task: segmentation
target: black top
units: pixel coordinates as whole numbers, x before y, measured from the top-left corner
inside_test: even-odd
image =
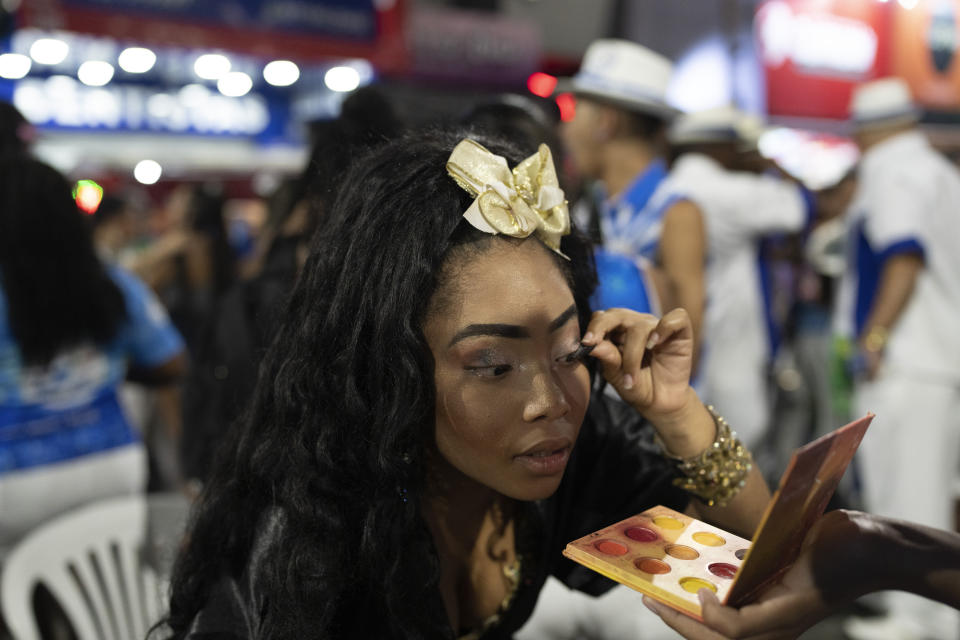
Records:
[[[592,595],[600,595],[614,586],[614,582],[563,557],[561,553],[568,542],[654,506],[661,504],[682,512],[689,500],[688,495],[670,483],[675,476],[673,465],[661,455],[653,440],[653,429],[633,409],[601,393],[595,394],[558,491],[548,499],[524,504],[518,524],[516,542],[522,568],[518,589],[510,605],[498,622],[482,636],[483,640],[508,639],[530,616],[547,577],[552,575],[570,587]],[[206,605],[194,620],[186,640],[253,640],[259,624],[257,603],[264,597],[248,577],[256,575],[259,558],[282,523],[282,516],[276,515],[266,522],[255,543],[247,570],[239,580],[226,576],[215,586]],[[446,615],[438,589],[431,602],[424,603],[441,619]],[[449,638],[456,637],[451,629]]]

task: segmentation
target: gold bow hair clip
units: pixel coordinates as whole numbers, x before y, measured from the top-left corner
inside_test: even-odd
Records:
[[[525,238],[534,233],[550,248],[563,257],[567,258],[560,250],[560,238],[570,232],[570,219],[564,192],[560,188],[550,148],[542,143],[537,153],[525,159],[511,171],[506,160],[471,139],[464,139],[455,148],[448,159],[446,167],[449,174],[458,184],[475,198],[463,217],[476,229],[491,234],[502,234],[517,238]]]

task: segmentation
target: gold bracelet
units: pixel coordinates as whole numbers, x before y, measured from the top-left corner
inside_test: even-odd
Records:
[[[864,348],[869,352],[876,353],[882,352],[886,345],[888,337],[888,331],[883,327],[879,325],[873,325],[864,336],[863,343]]]
[[[683,476],[674,479],[673,484],[695,495],[709,506],[724,506],[737,495],[746,482],[746,478],[753,465],[751,452],[744,447],[723,417],[718,415],[712,406],[707,406],[716,426],[716,436],[714,442],[700,454],[686,458],[671,455],[658,435],[657,440],[665,456],[674,461],[678,470]]]

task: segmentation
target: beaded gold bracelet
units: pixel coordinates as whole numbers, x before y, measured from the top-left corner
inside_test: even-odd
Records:
[[[675,462],[678,470],[682,475],[672,481],[675,485],[697,496],[708,506],[724,506],[737,495],[745,484],[747,475],[753,466],[752,455],[737,438],[724,418],[718,415],[712,406],[707,406],[716,426],[716,436],[713,443],[701,453],[687,458],[681,458],[670,454],[662,441],[657,437],[664,455]]]

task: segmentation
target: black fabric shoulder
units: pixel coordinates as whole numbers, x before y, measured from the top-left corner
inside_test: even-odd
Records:
[[[547,525],[546,536],[554,548],[550,551],[559,555],[568,542],[657,505],[663,505],[682,512],[687,506],[690,495],[671,484],[676,475],[673,464],[663,457],[653,440],[654,430],[636,411],[618,399],[601,392],[595,392],[558,494],[544,505],[548,512],[544,514]],[[556,563],[553,575],[572,588],[595,595],[601,594],[613,586],[613,582],[563,557]]]
[[[260,575],[264,569],[264,560],[276,545],[285,524],[285,518],[279,508],[273,508],[262,515],[257,526],[257,532],[247,565],[239,577],[224,574],[212,588],[206,603],[194,619],[184,640],[253,640],[258,637],[266,594],[262,593]]]

